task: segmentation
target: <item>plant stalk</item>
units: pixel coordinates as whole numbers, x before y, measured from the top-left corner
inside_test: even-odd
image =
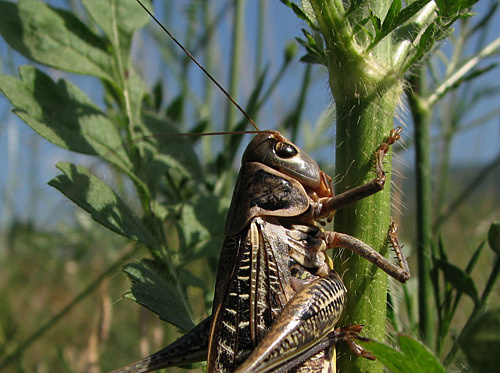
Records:
[[[393,126],[395,110],[402,92],[402,84],[390,67],[391,55],[390,38],[382,42],[369,54],[364,54],[354,38],[348,22],[344,18],[342,2],[311,0],[311,4],[324,40],[330,87],[335,100],[336,110],[336,163],[335,190],[337,194],[365,183],[373,179],[373,156],[379,145],[386,140]],[[335,261],[335,269],[341,276],[348,290],[347,303],[338,325],[365,324],[363,335],[383,341],[385,337],[387,290],[387,275],[365,259],[347,250],[341,250]],[[386,188],[380,192],[336,213],[334,229],[339,232],[347,233],[363,241],[383,255],[388,254],[387,235],[390,222],[390,170],[391,158],[390,151],[385,160]],[[346,345],[338,345],[337,370],[343,372],[383,372],[382,363],[355,357]],[[383,14],[387,11],[387,3],[381,2],[376,10]]]
[[[410,78],[410,92],[408,98],[415,126],[416,172],[416,185],[417,237],[418,283],[418,297],[419,331],[422,339],[429,348],[433,349],[435,341],[434,328],[434,316],[432,302],[431,261],[432,217],[432,190],[430,150],[430,127],[431,113],[429,107],[421,100],[419,95],[423,77],[422,72]]]
[[[243,46],[245,45],[244,38],[245,5],[245,0],[234,0],[234,15],[232,39],[232,45],[229,90],[230,97],[237,98],[238,88],[240,85],[241,69],[243,52]],[[226,119],[226,131],[231,131],[233,126],[235,125],[236,108],[230,102],[228,104]]]

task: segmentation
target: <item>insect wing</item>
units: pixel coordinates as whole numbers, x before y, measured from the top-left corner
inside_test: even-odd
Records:
[[[270,232],[265,221],[260,218],[254,218],[250,223],[248,229],[238,235],[227,238],[221,255],[218,274],[216,297],[213,312],[214,319],[211,331],[209,351],[208,372],[233,372],[255,348],[260,340],[267,334],[268,329],[291,297],[293,292],[289,282],[290,275],[288,265],[288,248],[282,240],[275,239],[285,232]],[[226,261],[232,254],[235,265],[229,276],[225,275],[220,276],[224,268],[230,268]],[[279,230],[280,226],[271,225]]]

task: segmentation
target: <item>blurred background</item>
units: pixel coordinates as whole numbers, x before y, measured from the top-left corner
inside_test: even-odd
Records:
[[[42,139],[13,113],[10,102],[0,94],[0,360],[16,349],[21,351],[15,363],[3,368],[8,372],[35,371],[96,372],[118,367],[162,347],[177,334],[154,314],[121,297],[129,288],[128,280],[120,266],[146,254],[132,250],[127,240],[108,231],[46,183],[60,172],[54,167],[60,160],[86,165],[105,178],[110,177],[108,168],[97,159],[68,152]],[[155,13],[170,30],[233,95],[242,106],[248,101],[256,81],[262,80],[269,94],[255,119],[261,129],[286,128],[288,136],[311,155],[329,175],[334,175],[334,135],[332,102],[324,67],[299,62],[303,51],[293,38],[303,37],[300,29],[307,26],[277,0],[242,1],[243,15],[237,18],[243,35],[234,36],[234,1],[199,1],[154,1]],[[500,219],[500,75],[498,54],[483,62],[485,72],[446,96],[433,110],[432,142],[436,214],[433,225],[447,248],[450,261],[464,268],[471,253],[485,236],[490,223]],[[193,130],[204,115],[223,123],[228,117],[227,100],[193,63],[189,63],[158,26],[150,23],[134,37],[134,64],[152,91],[158,88],[166,101],[184,94],[186,98],[184,131]],[[480,0],[472,11],[478,14],[469,21],[457,23],[454,36],[444,41],[429,64],[429,80],[439,80],[453,64],[457,64],[500,36],[498,1]],[[393,177],[394,218],[400,225],[400,238],[413,264],[415,198],[413,128],[404,99],[394,123],[403,127],[403,143],[397,147]],[[54,79],[64,78],[73,82],[104,108],[103,89],[97,78],[75,75],[40,67]],[[4,40],[0,38],[0,74],[17,76],[18,66],[33,63],[10,48]],[[54,7],[72,10],[87,24],[89,18],[79,1],[44,1]],[[484,285],[488,275],[480,269],[491,262],[493,255],[484,254],[474,275],[479,288]],[[234,37],[241,49],[240,60],[234,60]],[[470,311],[472,304],[463,300],[463,315]],[[499,301],[500,289],[496,286],[491,302]],[[478,19],[483,20],[480,32],[470,32],[479,26]],[[232,166],[237,169],[240,161],[238,156]],[[455,324],[463,323],[459,312]],[[469,32],[470,38],[460,37]]]

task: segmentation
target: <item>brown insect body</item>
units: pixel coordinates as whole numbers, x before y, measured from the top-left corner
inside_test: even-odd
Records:
[[[296,292],[304,285],[314,280],[318,271],[327,276],[331,269],[326,258],[326,247],[317,236],[321,232],[312,219],[318,197],[332,197],[331,187],[324,184],[328,179],[311,158],[277,132],[258,134],[248,146],[242,158],[242,165],[225,225],[226,238],[220,258],[217,276],[208,359],[208,371],[221,372],[231,372],[247,358],[268,333],[269,329]]]
[[[337,209],[381,190],[384,186],[385,176],[381,168],[383,158],[391,144],[399,138],[399,130],[393,130],[387,141],[380,146],[376,153],[376,177],[373,181],[337,196],[333,195],[329,178],[310,157],[274,130],[256,135],[243,154],[242,165],[225,225],[225,239],[219,261],[212,315],[179,340],[152,356],[115,372],[144,372],[195,361],[208,360],[208,373],[238,372],[335,372],[332,345],[340,339],[352,344],[360,329],[357,325],[334,331],[334,326],[341,314],[345,302],[346,290],[325,250],[340,246],[349,248],[376,264],[386,272],[404,282],[410,276],[404,259],[399,252],[400,267],[391,263],[367,245],[353,237],[335,232],[324,232],[314,221],[330,216]],[[395,236],[391,235],[393,246],[399,250]]]

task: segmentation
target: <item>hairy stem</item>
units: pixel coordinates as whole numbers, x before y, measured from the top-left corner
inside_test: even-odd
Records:
[[[402,84],[390,68],[391,54],[391,41],[388,37],[368,54],[364,54],[362,45],[358,45],[344,16],[342,2],[310,0],[320,31],[324,39],[330,87],[334,96],[336,108],[336,179],[335,189],[337,194],[362,184],[374,178],[373,169],[373,156],[380,143],[386,140],[393,126],[394,113],[402,91]],[[348,290],[347,304],[339,325],[365,324],[364,335],[379,340],[384,340],[385,334],[387,290],[387,275],[371,263],[345,249],[335,261],[336,269],[341,275]],[[363,241],[384,255],[388,254],[387,235],[390,219],[390,154],[386,159],[385,169],[387,178],[385,190],[337,212],[335,219],[335,231],[349,234]],[[336,370],[344,372],[383,372],[382,363],[368,361],[361,358],[356,359],[346,346],[339,345],[339,353]],[[378,11],[382,14],[387,11],[387,2],[380,2]]]

